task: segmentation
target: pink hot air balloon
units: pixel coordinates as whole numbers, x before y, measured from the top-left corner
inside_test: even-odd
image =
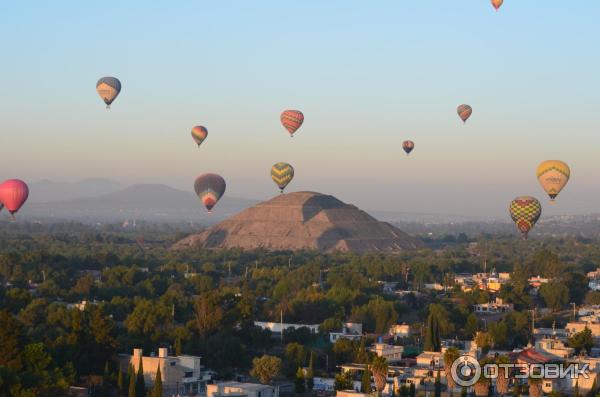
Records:
[[[29,193],[29,189],[26,183],[18,179],[9,179],[0,184],[0,202],[8,209],[14,220],[14,215],[22,206],[27,200]]]

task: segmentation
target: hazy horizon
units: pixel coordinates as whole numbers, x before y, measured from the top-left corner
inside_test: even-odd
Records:
[[[140,1],[54,4],[9,3],[0,17],[0,31],[6,38],[0,70],[6,95],[0,97],[0,179],[18,177],[30,182],[45,180],[73,182],[90,177],[104,177],[124,184],[159,183],[191,192],[195,176],[205,172],[217,172],[227,180],[227,196],[263,200],[278,193],[268,174],[272,163],[287,160],[297,171],[288,191],[310,190],[330,194],[366,210],[469,215],[506,219],[508,202],[517,195],[533,195],[543,203],[543,215],[600,213],[600,187],[597,182],[599,131],[600,56],[594,50],[599,32],[600,3],[508,0],[497,13],[487,1],[440,2],[436,1],[367,3],[340,0],[328,2],[282,3],[274,1],[228,4],[201,2],[156,5]],[[534,174],[540,161],[557,158],[571,165],[572,178],[555,205],[550,205]],[[97,79],[110,74],[120,79],[124,88],[108,112],[94,90]],[[304,111],[305,124],[291,140],[279,122],[280,111],[291,107]],[[210,135],[199,150],[192,142],[189,129],[196,124],[206,125]],[[473,116],[464,126],[456,114],[456,106],[462,103],[473,105]],[[406,138],[417,143],[408,159],[400,146]]]

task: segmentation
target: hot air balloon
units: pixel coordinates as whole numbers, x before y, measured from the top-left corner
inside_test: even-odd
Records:
[[[538,167],[536,173],[538,179],[542,187],[549,196],[552,202],[557,196],[567,183],[570,177],[570,167],[565,163],[558,160],[548,160],[541,163]]]
[[[271,178],[279,188],[282,194],[285,187],[290,183],[294,176],[294,168],[290,164],[283,162],[278,162],[272,166],[271,171]]]
[[[117,78],[113,77],[103,77],[98,80],[96,87],[97,92],[109,109],[113,101],[116,99],[120,92],[121,88],[121,83]]]
[[[196,126],[192,128],[191,133],[193,139],[198,146],[199,147],[206,138],[208,134],[208,130],[203,126]]]
[[[536,198],[529,196],[521,196],[516,198],[510,203],[509,212],[512,219],[515,223],[519,231],[524,234],[524,239],[527,239],[527,235],[540,217],[542,209],[540,202]]]
[[[491,3],[497,12],[502,5],[503,3],[503,0],[491,0]]]
[[[7,209],[14,220],[14,215],[22,206],[27,200],[29,193],[29,189],[26,183],[18,179],[9,179],[0,184],[0,201]]]
[[[200,200],[207,209],[209,213],[225,192],[226,186],[225,180],[219,175],[212,173],[205,173],[196,178],[194,185],[195,191]]]
[[[285,110],[280,117],[282,125],[286,128],[292,138],[295,132],[300,128],[304,120],[304,116],[302,112],[298,110]]]
[[[471,115],[472,113],[472,107],[466,104],[463,104],[459,106],[458,105],[457,112],[462,121],[465,123]]]
[[[402,146],[407,155],[407,157],[414,148],[414,142],[410,140],[407,140],[403,142]]]

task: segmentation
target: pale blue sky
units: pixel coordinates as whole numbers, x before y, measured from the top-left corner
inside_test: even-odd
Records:
[[[88,177],[108,177],[127,183],[164,183],[191,191],[196,174],[215,171],[227,178],[229,195],[264,199],[278,192],[268,175],[272,162],[289,161],[297,173],[288,190],[313,190],[331,194],[366,209],[503,216],[512,197],[525,194],[545,198],[533,174],[539,161],[556,158],[571,164],[573,177],[554,207],[544,206],[545,214],[600,212],[600,189],[598,182],[600,135],[600,52],[599,1],[507,0],[497,13],[486,0],[340,1],[75,1],[5,2],[0,15],[2,94],[0,98],[0,178],[17,177],[32,181],[42,179],[73,181]],[[95,92],[95,81],[106,74],[118,77],[124,85],[120,96],[108,112]],[[305,111],[305,124],[292,141],[279,123],[279,112],[293,107]],[[195,123],[207,126],[210,135],[200,150],[196,149],[188,132]],[[464,127],[454,111],[461,102],[473,105],[473,117]],[[400,148],[403,139],[413,139],[417,146],[408,160]]]

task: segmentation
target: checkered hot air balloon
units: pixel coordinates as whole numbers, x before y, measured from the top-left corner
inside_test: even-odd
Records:
[[[523,235],[526,240],[529,231],[530,231],[541,216],[542,208],[540,203],[536,198],[529,196],[520,196],[511,201],[509,208],[509,212],[512,219],[515,223],[518,229]]]
[[[290,183],[294,176],[294,168],[290,164],[283,162],[278,162],[272,166],[271,171],[271,178],[279,188],[282,194],[287,185]]]
[[[191,133],[192,137],[194,141],[197,145],[199,147],[206,138],[208,134],[208,130],[203,126],[196,126],[192,128]]]
[[[225,192],[226,186],[225,180],[219,175],[212,173],[205,173],[196,178],[194,185],[195,192],[204,206],[205,206],[210,214],[213,208]]]
[[[282,124],[286,129],[292,138],[295,132],[300,128],[304,120],[304,116],[302,112],[298,110],[286,110],[281,114],[280,119]]]
[[[109,108],[112,103],[118,96],[121,90],[121,82],[117,78],[113,77],[101,77],[97,82],[96,86],[96,90],[99,95],[108,107]]]
[[[472,113],[472,108],[471,106],[466,104],[462,104],[457,107],[457,112],[459,116],[464,123],[468,120]]]

